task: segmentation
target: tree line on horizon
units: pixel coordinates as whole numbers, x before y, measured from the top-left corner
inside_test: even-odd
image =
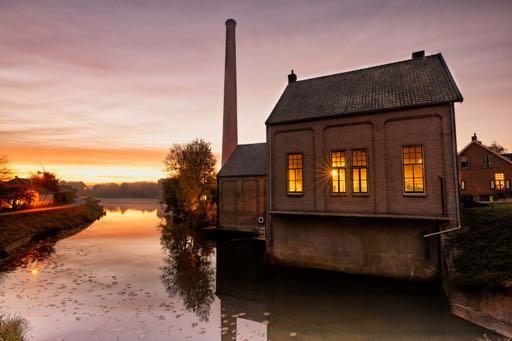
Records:
[[[82,181],[60,181],[61,184],[70,186],[78,191],[77,194],[81,196],[86,196],[98,198],[137,198],[160,199],[162,198],[162,190],[161,181],[157,182],[147,182],[143,181],[137,182],[109,183],[104,183],[88,186]]]

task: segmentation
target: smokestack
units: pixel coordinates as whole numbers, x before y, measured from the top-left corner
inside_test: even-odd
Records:
[[[228,19],[225,23],[226,27],[226,40],[225,63],[224,96],[223,123],[222,161],[223,166],[235,149],[238,143],[237,138],[237,98],[236,75],[236,56],[235,33],[236,21],[232,19]]]

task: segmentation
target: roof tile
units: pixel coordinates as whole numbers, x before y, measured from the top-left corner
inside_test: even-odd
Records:
[[[327,118],[337,116],[381,111],[462,101],[462,96],[455,83],[440,53],[420,59],[413,59],[342,73],[299,81],[288,85],[266,122],[268,124],[274,124],[312,119]]]

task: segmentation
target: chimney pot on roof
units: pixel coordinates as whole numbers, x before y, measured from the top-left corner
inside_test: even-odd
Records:
[[[227,19],[225,23],[226,26],[236,26],[236,21],[233,19]]]
[[[288,76],[288,82],[289,84],[293,83],[297,81],[297,76],[298,75],[294,74],[293,68]]]
[[[475,132],[471,138],[472,141],[478,142],[476,133]]]
[[[419,51],[417,51],[412,53],[412,59],[415,60],[424,59],[425,57],[425,51],[423,50]]]

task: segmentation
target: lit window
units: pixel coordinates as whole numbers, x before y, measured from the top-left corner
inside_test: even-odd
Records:
[[[493,163],[493,155],[489,154],[485,154],[483,158],[483,166],[484,168],[488,168],[492,167]]]
[[[351,162],[352,162],[352,189],[354,193],[368,193],[368,179],[367,175],[368,171],[367,162],[367,150],[353,150]]]
[[[505,187],[508,191],[509,190],[511,189],[511,185],[510,180],[505,180]]]
[[[495,179],[494,177],[495,183],[495,188],[493,188],[497,190],[501,190],[505,189],[505,178],[504,173],[495,173]]]
[[[331,189],[333,193],[346,193],[346,168],[345,170],[346,165],[345,152],[341,151],[337,151],[335,152],[331,152],[331,163],[332,187]]]
[[[408,146],[406,147],[402,147],[402,153],[403,161],[402,159],[403,168],[404,190],[405,193],[424,193],[424,181],[423,154],[423,150],[421,146]]]
[[[460,189],[462,190],[466,190],[466,183],[463,179],[460,183]]]
[[[467,156],[466,155],[462,155],[461,157],[460,155],[460,165],[462,169],[466,169],[469,168],[469,160]]]
[[[303,189],[303,180],[302,176],[303,164],[303,154],[288,154],[288,193],[302,193]]]

